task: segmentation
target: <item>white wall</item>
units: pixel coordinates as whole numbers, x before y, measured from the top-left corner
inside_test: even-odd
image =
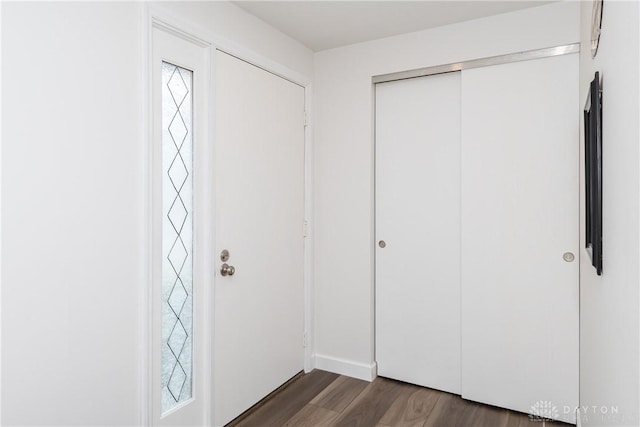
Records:
[[[139,399],[140,311],[144,305],[138,298],[141,287],[146,286],[144,266],[144,204],[143,60],[143,7],[141,3],[114,2],[106,3],[2,3],[2,266],[2,424],[7,425],[136,425],[142,410]],[[164,4],[184,18],[301,74],[311,74],[313,59],[310,51],[229,3]]]
[[[581,335],[580,400],[581,406],[596,406],[598,410],[582,409],[581,417],[584,425],[595,426],[639,426],[639,362],[639,243],[638,238],[639,204],[638,165],[640,132],[638,126],[640,114],[639,104],[639,3],[634,1],[605,1],[600,45],[596,59],[591,59],[590,45],[592,2],[583,2],[581,10],[581,40],[584,47],[580,55],[580,86],[581,90],[580,115],[585,104],[589,86],[595,71],[600,71],[603,81],[603,276],[597,276],[585,251],[581,250]],[[618,414],[602,416],[601,406],[618,408]],[[581,247],[584,247],[584,223],[581,224]],[[584,222],[584,206],[580,218]]]
[[[315,248],[315,346],[317,366],[367,378],[371,375],[374,358],[373,325],[373,250],[374,246],[373,197],[373,95],[371,77],[380,74],[578,42],[580,5],[575,2],[562,2],[492,17],[320,52],[315,55],[314,94]]]

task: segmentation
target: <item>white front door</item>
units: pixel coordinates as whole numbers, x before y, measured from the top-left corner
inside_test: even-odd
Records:
[[[578,405],[579,243],[579,161],[578,54],[560,56],[462,71],[462,397],[523,412],[538,411],[540,415],[550,417],[557,415],[565,421],[575,422],[574,409]]]
[[[376,84],[376,356],[379,375],[454,393],[460,392],[460,100],[460,72]]]
[[[304,88],[228,54],[218,51],[215,58],[215,162],[213,177],[215,184],[215,203],[216,279],[214,315],[214,424],[220,426],[230,421],[303,369],[303,248],[304,192]],[[222,275],[221,268],[224,263],[235,269],[234,275]],[[219,257],[224,250],[228,251],[228,260],[224,261]]]
[[[152,425],[175,426],[207,425],[211,386],[210,353],[210,294],[213,277],[210,271],[210,236],[212,227],[209,221],[212,213],[210,206],[212,186],[207,183],[207,171],[211,169],[208,152],[210,144],[209,121],[210,79],[209,48],[155,27],[152,32],[151,88],[153,121],[152,152],[152,275],[153,279],[151,304],[153,314],[152,341],[153,348],[152,391]]]

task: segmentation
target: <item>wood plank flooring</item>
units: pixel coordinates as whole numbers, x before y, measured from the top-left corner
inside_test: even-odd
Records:
[[[309,374],[303,375],[229,424],[228,427],[280,427],[284,426],[309,427],[495,427],[539,427],[542,423],[531,420],[528,415],[465,400],[459,396],[380,377],[371,383],[315,369]],[[547,423],[547,425],[568,426],[563,423]]]

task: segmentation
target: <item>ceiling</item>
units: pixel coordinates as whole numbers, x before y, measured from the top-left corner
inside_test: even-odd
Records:
[[[480,0],[464,1],[453,0],[443,1],[388,1],[233,1],[236,5],[305,45],[313,51],[319,51],[346,45],[425,29],[484,17],[542,5],[552,1],[524,1],[518,0],[484,1]]]

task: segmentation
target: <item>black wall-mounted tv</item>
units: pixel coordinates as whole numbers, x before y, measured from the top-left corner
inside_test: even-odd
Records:
[[[585,196],[586,228],[585,232],[586,240],[586,248],[591,258],[592,264],[595,268],[598,275],[602,275],[603,264],[602,259],[602,237],[603,233],[602,226],[603,201],[602,194],[602,93],[599,72],[595,72],[595,79],[590,83],[590,90],[584,112],[585,158]]]

